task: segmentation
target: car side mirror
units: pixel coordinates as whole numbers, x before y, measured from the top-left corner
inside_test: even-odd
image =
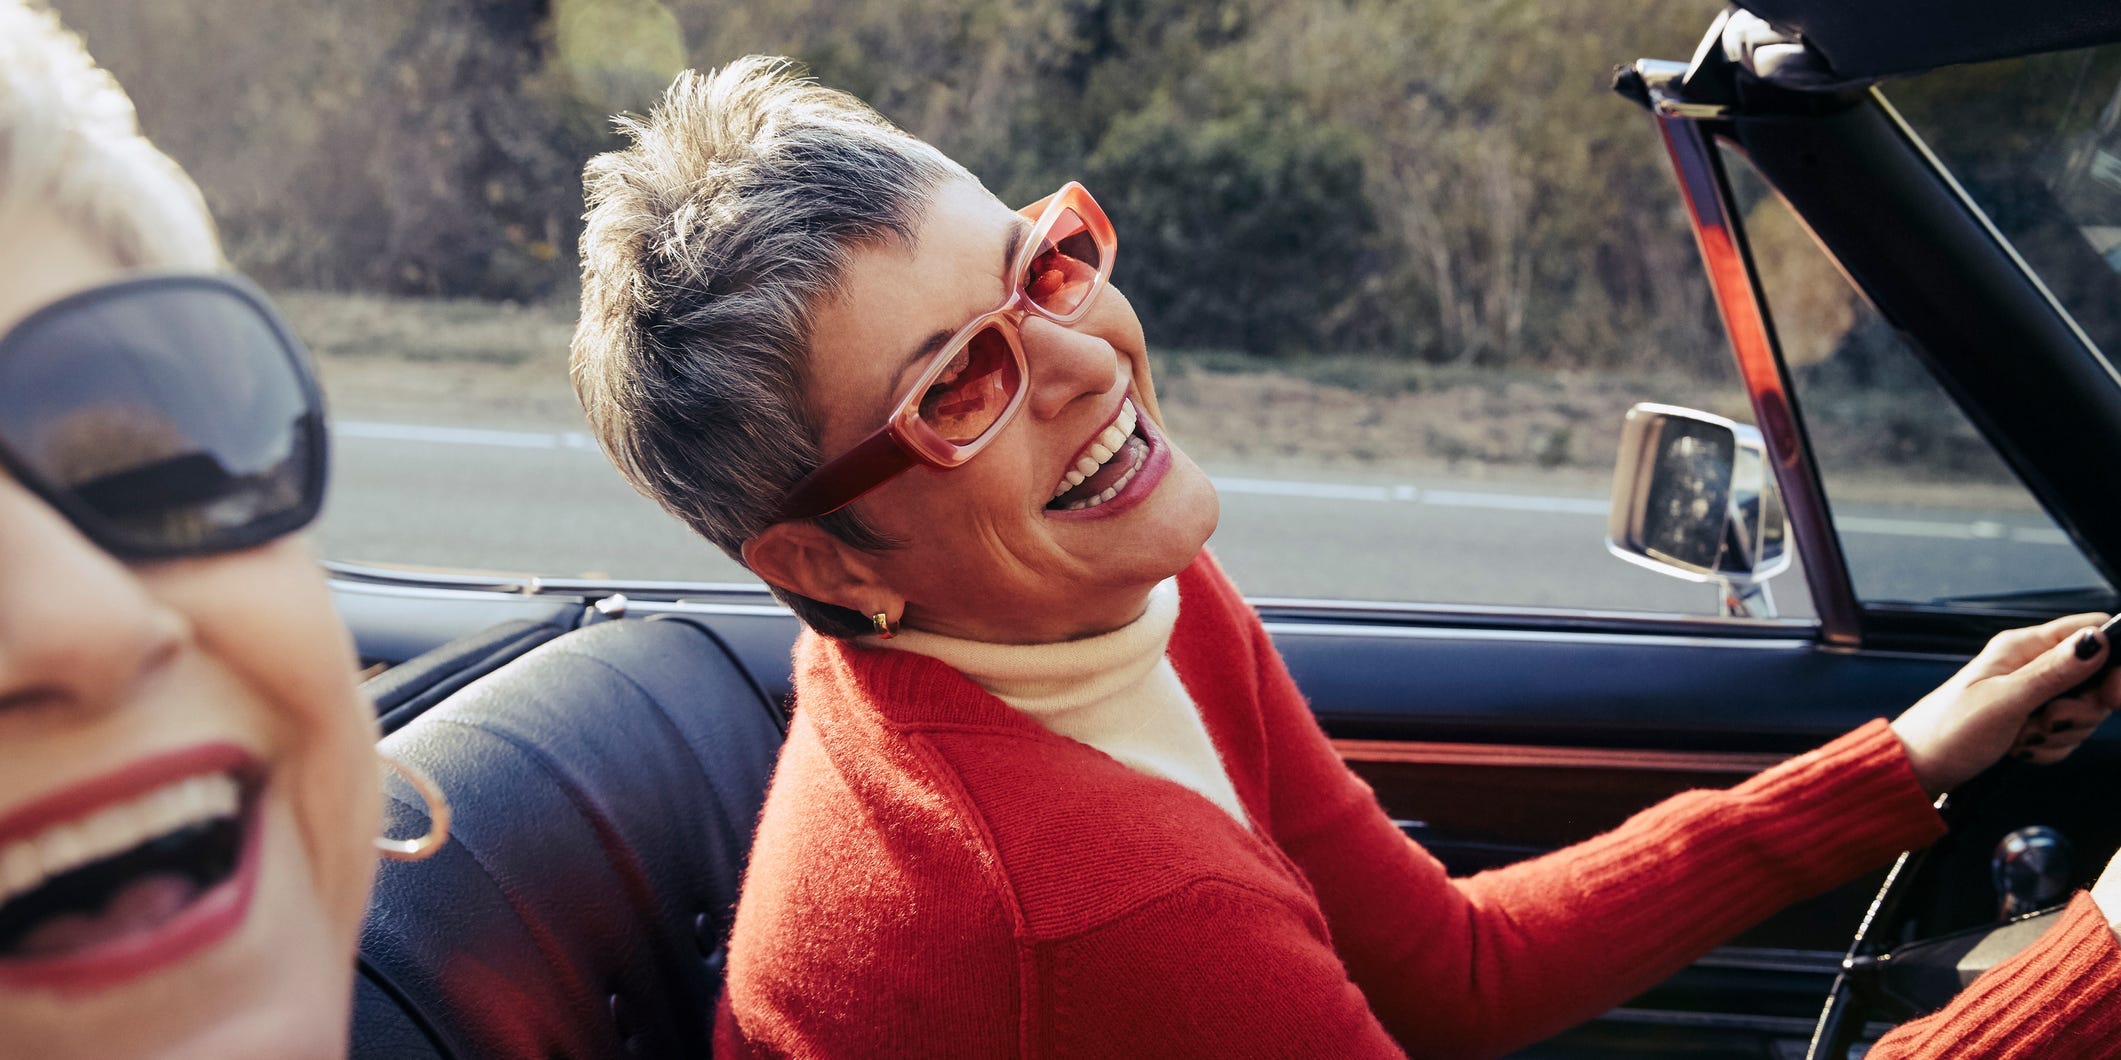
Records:
[[[1776,614],[1765,581],[1789,567],[1787,521],[1760,433],[1753,427],[1699,411],[1644,402],[1631,408],[1626,415],[1616,469],[1607,535],[1607,548],[1623,560],[1676,577],[1718,585],[1724,615],[1751,616],[1756,602],[1767,617]]]

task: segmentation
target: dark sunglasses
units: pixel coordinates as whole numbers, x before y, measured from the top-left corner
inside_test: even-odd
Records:
[[[315,518],[325,493],[327,442],[322,397],[299,341],[258,290],[235,276],[155,275],[129,279],[81,292],[42,307],[0,338],[0,466],[105,550],[126,561],[212,554],[250,547],[301,528]]]

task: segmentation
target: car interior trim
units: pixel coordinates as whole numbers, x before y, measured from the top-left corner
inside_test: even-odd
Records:
[[[1477,629],[1275,621],[1263,622],[1267,631],[1276,637],[1293,636],[1525,642],[1646,647],[1712,648],[1737,650],[1808,651],[1817,647],[1811,640],[1795,638],[1721,638],[1708,636],[1530,629]]]
[[[1623,1006],[1609,1011],[1598,1018],[1607,1021],[1665,1026],[1737,1030],[1809,1039],[1815,1022],[1805,1017],[1666,1009],[1652,1009]],[[1891,1031],[1891,1023],[1866,1024],[1866,1037],[1875,1038]]]
[[[1331,744],[1345,761],[1401,764],[1579,769],[1620,769],[1641,772],[1695,772],[1750,776],[1785,761],[1787,756],[1774,754],[1544,746],[1536,745],[1417,742],[1380,740],[1336,739]]]
[[[1840,972],[1844,954],[1838,951],[1792,949],[1769,947],[1723,946],[1694,961],[1695,965],[1702,967],[1815,974],[1830,976]]]
[[[1804,430],[1793,411],[1777,345],[1741,229],[1733,223],[1728,184],[1710,141],[1708,125],[1691,119],[1661,115],[1655,118],[1673,165],[1713,295],[1768,450],[1819,621],[1820,640],[1831,647],[1851,648],[1861,644],[1860,611],[1820,481],[1808,457]]]

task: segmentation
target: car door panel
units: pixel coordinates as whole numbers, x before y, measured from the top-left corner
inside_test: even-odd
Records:
[[[1460,876],[1530,858],[1605,831],[1641,809],[1686,789],[1727,785],[1911,702],[1953,672],[1962,660],[1949,655],[1822,651],[1798,624],[1635,621],[1623,617],[1517,614],[1512,621],[1463,614],[1325,615],[1268,602],[1261,607],[1270,633],[1334,745],[1402,828]],[[1876,874],[1778,915],[1569,1039],[1589,1055],[1609,1054],[1613,1043],[1712,1043],[1721,1035],[1790,1035],[1807,1020],[1834,973],[1840,950],[1878,882]],[[582,616],[590,598],[450,590],[426,599],[340,582],[341,602],[362,637],[364,655],[441,643],[496,615]],[[792,615],[760,596],[722,596],[630,602],[628,615],[683,614],[713,631],[767,697],[785,704],[790,696],[789,657],[799,627]]]

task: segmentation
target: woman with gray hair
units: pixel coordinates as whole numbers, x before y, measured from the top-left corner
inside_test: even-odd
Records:
[[[1140,322],[1109,278],[1118,236],[1088,191],[1073,183],[1019,211],[1000,203],[963,169],[851,98],[795,77],[784,61],[749,58],[710,76],[683,74],[648,119],[623,122],[634,143],[589,164],[582,317],[573,352],[574,383],[604,448],[633,483],[758,574],[810,627],[795,649],[796,710],[759,829],[734,928],[720,1037],[731,1054],[834,1056],[1493,1055],[1549,1035],[1623,1001],[1777,908],[1832,887],[1940,833],[1931,800],[2011,751],[2049,762],[2069,753],[2121,698],[2121,676],[2067,695],[2098,670],[2108,646],[2087,614],[2000,636],[1959,675],[1889,724],[1879,721],[1728,791],[1686,793],[1577,848],[1461,881],[1401,835],[1326,742],[1255,615],[1202,547],[1218,518],[1214,488],[1161,428]],[[2042,1056],[2115,1054],[2121,1039],[2121,963],[2111,922],[2121,915],[2121,872],[2112,872],[2040,947],[1997,971],[1944,1012],[1894,1032],[1874,1057],[1981,1047],[1999,1033]]]

